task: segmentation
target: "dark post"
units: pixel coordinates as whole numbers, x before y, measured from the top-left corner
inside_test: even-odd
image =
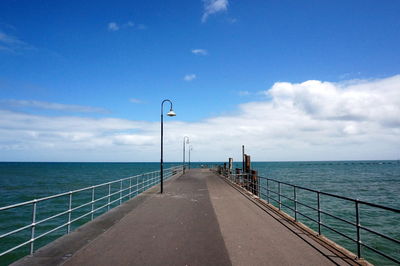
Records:
[[[278,198],[279,206],[279,210],[281,210],[281,182],[278,182]]]
[[[161,104],[161,150],[160,169],[160,192],[162,195],[163,191],[163,105],[165,102],[169,102],[170,104],[170,111],[166,114],[169,116],[174,116],[176,115],[173,110],[172,102],[170,100],[166,99],[167,100],[163,100]]]
[[[224,175],[226,175],[227,167],[227,163],[225,162],[223,167],[224,171]]]
[[[161,109],[162,110],[161,113],[161,151],[160,168],[160,192],[162,195],[163,191],[163,110]],[[162,104],[162,106],[164,102],[163,100]],[[163,109],[163,106],[162,107]]]
[[[244,156],[245,160],[244,170],[243,175],[244,173],[244,181],[245,179],[244,186],[245,184],[245,189],[250,190],[250,183],[249,185],[250,179],[250,167],[251,163],[250,162],[251,160],[250,155],[245,154]]]
[[[245,153],[245,148],[243,144],[242,147],[242,170],[244,174],[245,170],[245,154],[244,151]]]
[[[258,176],[257,178],[258,174],[257,171],[253,170],[251,170],[252,187],[252,192],[253,194],[258,196],[259,192],[258,194]]]
[[[360,224],[359,207],[359,202],[358,198],[355,202],[356,214],[357,233],[357,257],[360,258],[361,258],[361,246],[360,229]]]
[[[317,194],[317,200],[318,216],[318,234],[321,235],[321,214],[320,210],[321,212],[320,205],[320,191],[318,191]]]
[[[240,177],[241,171],[241,169],[239,168],[234,169],[236,170],[236,177],[235,181],[236,183],[241,185],[240,179],[241,181]]]
[[[188,136],[184,136],[183,141],[183,173],[185,173],[185,167],[186,169],[185,162],[185,153],[186,155],[185,150],[185,144],[189,142],[189,138]]]
[[[247,155],[246,153],[245,158],[245,169],[246,173],[250,173],[251,163],[251,159],[250,155]]]
[[[293,191],[294,195],[292,196],[294,196],[293,201],[294,199],[294,207],[295,211],[294,209],[295,215],[295,221],[297,221],[297,199],[296,186],[294,186],[293,189],[294,189]]]

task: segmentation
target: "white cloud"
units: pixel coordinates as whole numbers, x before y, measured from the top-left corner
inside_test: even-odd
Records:
[[[139,99],[135,98],[132,98],[128,100],[133,103],[138,104],[142,103],[143,102]]]
[[[275,104],[282,106],[293,106],[298,110],[311,117],[318,120],[347,121],[379,121],[379,123],[390,125],[391,124],[400,125],[400,75],[392,77],[378,80],[362,80],[350,82],[340,83],[323,82],[314,80],[307,81],[299,84],[294,84],[282,82],[277,83],[267,92],[274,100]]]
[[[228,6],[228,0],[203,0],[204,4],[204,10],[202,18],[202,23],[206,22],[209,16],[216,13],[226,11]]]
[[[32,47],[23,41],[14,36],[7,34],[4,32],[0,30],[0,51],[13,52],[17,52],[18,50],[27,49],[32,49]]]
[[[126,27],[134,27],[135,25],[133,22],[129,21],[123,25]]]
[[[109,31],[117,31],[122,29],[131,28],[135,29],[136,30],[143,30],[147,29],[147,26],[143,24],[135,24],[135,23],[131,21],[127,21],[129,22],[119,24],[116,22],[110,22],[107,27]]]
[[[138,24],[137,27],[138,30],[146,30],[148,27],[146,25],[142,24]]]
[[[46,102],[42,101],[30,100],[0,100],[0,106],[6,107],[23,108],[35,108],[52,110],[66,112],[90,113],[108,113],[107,109],[101,108],[88,106],[76,105],[65,104]]]
[[[208,54],[207,50],[203,49],[192,49],[191,52],[196,55],[206,55]]]
[[[186,81],[191,81],[195,79],[196,79],[196,74],[189,74],[185,75],[183,79]]]
[[[250,95],[250,92],[246,90],[242,91],[239,91],[238,94],[240,96],[246,96]]]
[[[228,23],[233,24],[237,22],[238,20],[235,18],[228,18],[227,21]]]
[[[120,29],[119,25],[115,22],[112,22],[108,23],[108,30],[111,31],[118,31]]]
[[[21,41],[15,37],[10,35],[5,34],[5,33],[0,31],[0,42],[7,45],[16,45],[23,44],[25,43]]]
[[[185,122],[179,121],[180,114],[186,112],[176,107],[177,118],[164,117],[164,153],[166,161],[179,161],[181,157],[183,136],[188,135],[195,149],[192,155],[193,160],[210,161],[225,160],[229,157],[240,160],[242,143],[246,146],[246,151],[252,155],[253,160],[319,160],[362,159],[398,159],[400,147],[400,75],[383,79],[355,81],[339,83],[316,81],[307,81],[299,83],[278,82],[265,92],[269,97],[257,102],[250,102],[240,105],[234,114],[217,116],[196,122]],[[159,156],[160,134],[159,121],[147,122],[113,118],[95,118],[66,116],[50,117],[0,110],[0,160],[71,161],[156,161]]]

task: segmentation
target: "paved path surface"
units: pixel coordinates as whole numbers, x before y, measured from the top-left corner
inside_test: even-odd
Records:
[[[173,179],[165,185],[165,194],[156,194],[157,188],[131,201],[125,208],[131,204],[131,210],[124,212],[124,216],[103,233],[92,237],[91,241],[70,254],[62,260],[62,265],[220,265],[354,265],[355,263],[336,250],[319,241],[269,209],[255,204],[225,181],[206,169],[196,169],[188,172],[184,175]],[[60,264],[60,260],[41,260],[40,265]],[[62,239],[54,244],[60,250],[69,248]],[[51,247],[40,252],[51,258]],[[74,233],[65,238],[74,240]],[[72,242],[76,246],[77,241],[69,240],[69,246]],[[85,239],[77,233],[76,239]],[[24,260],[25,264],[33,264],[28,260]]]
[[[150,198],[127,215],[117,224],[96,239],[72,257],[65,265],[222,265],[231,265],[228,255],[208,193],[205,175],[198,171],[194,171],[189,175],[184,175],[164,186],[164,195],[156,194]]]

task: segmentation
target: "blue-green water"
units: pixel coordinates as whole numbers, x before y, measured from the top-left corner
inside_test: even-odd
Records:
[[[297,185],[331,193],[367,201],[400,209],[399,193],[400,189],[400,163],[396,161],[348,161],[344,162],[258,162],[252,163],[252,168],[258,170],[260,175]],[[47,196],[122,178],[159,169],[159,163],[0,163],[0,206],[4,206]],[[388,235],[396,239],[400,239],[399,214],[362,207],[360,209],[361,224]],[[0,234],[30,223],[32,207],[28,206],[17,210],[0,213]],[[325,197],[321,197],[321,208],[354,222],[354,204],[343,201]],[[399,245],[391,243],[362,230],[361,237],[363,242],[380,249],[399,259]],[[68,198],[61,198],[56,200],[51,200],[42,206],[38,206],[38,217],[45,217],[68,209]],[[30,229],[11,237],[0,239],[0,253],[9,247],[30,239]],[[355,231],[352,227],[323,215],[321,218],[324,223],[354,237]],[[355,244],[324,228],[321,233],[356,253]],[[4,265],[19,257],[26,255],[29,251],[29,244],[11,254],[0,258],[0,265]],[[392,265],[380,256],[374,254],[363,248],[361,255],[373,263],[380,265]],[[65,233],[66,229],[62,228],[35,244],[36,249],[57,237]],[[298,192],[298,199],[315,207],[315,197],[312,193]],[[55,222],[64,223],[67,217],[59,217],[59,220],[42,226],[37,231],[45,231],[53,228]],[[304,207],[298,205],[298,210],[314,218],[316,214]],[[300,221],[317,230],[316,225],[303,217],[299,217]],[[292,198],[293,192],[289,188],[282,187],[282,192]],[[72,225],[72,230],[91,218],[87,218]],[[82,193],[81,199],[90,198],[90,193]],[[194,168],[206,163],[192,163]],[[293,211],[283,208],[288,214],[293,215]],[[292,207],[290,200],[282,201]],[[235,163],[235,167],[241,167],[241,163]],[[86,210],[81,210],[76,215],[82,214]],[[165,167],[176,165],[166,163]],[[99,210],[96,216],[104,212]]]
[[[0,163],[0,207],[6,206],[35,199],[41,198],[119,179],[159,170],[159,163],[20,163]],[[28,225],[32,222],[32,204],[7,210],[0,212],[0,235]],[[37,203],[36,222],[69,209],[69,195],[61,197]],[[31,227],[7,237],[0,239],[0,253],[29,240],[31,236]],[[68,222],[68,213],[35,226],[35,237]],[[7,265],[11,262],[28,254],[31,246],[28,244],[0,258],[0,265]],[[67,227],[65,226],[54,232],[35,241],[34,247],[35,251],[42,246],[63,235],[67,232]],[[72,208],[90,202],[92,198],[91,189],[73,194]],[[114,202],[109,208],[119,205],[118,197],[128,195],[129,189],[119,194],[120,182],[110,185],[110,192],[115,194],[109,199]],[[72,212],[71,219],[75,219],[91,211],[91,204]],[[108,185],[95,190],[95,200],[108,195]],[[71,231],[91,220],[91,214],[71,224]],[[93,204],[95,209],[108,204],[108,197]],[[140,183],[152,176],[134,178],[132,181]],[[94,218],[107,211],[107,207],[94,212]],[[179,165],[175,163],[164,163],[164,169]],[[131,195],[133,196],[144,190],[144,184],[138,186],[139,191]],[[129,187],[129,180],[125,180],[122,184],[123,188]],[[124,201],[130,198],[125,196]]]

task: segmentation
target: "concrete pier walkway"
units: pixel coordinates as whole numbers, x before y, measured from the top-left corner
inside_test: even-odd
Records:
[[[119,207],[124,211],[115,211],[98,218],[75,232],[56,241],[40,250],[34,255],[18,261],[15,265],[52,265],[56,264],[71,265],[230,265],[357,265],[356,261],[352,259],[345,253],[325,243],[270,208],[254,203],[252,199],[207,169],[194,169],[181,176],[173,178],[165,184],[165,194],[159,195],[157,187],[133,199]],[[121,217],[113,219],[113,215]]]

